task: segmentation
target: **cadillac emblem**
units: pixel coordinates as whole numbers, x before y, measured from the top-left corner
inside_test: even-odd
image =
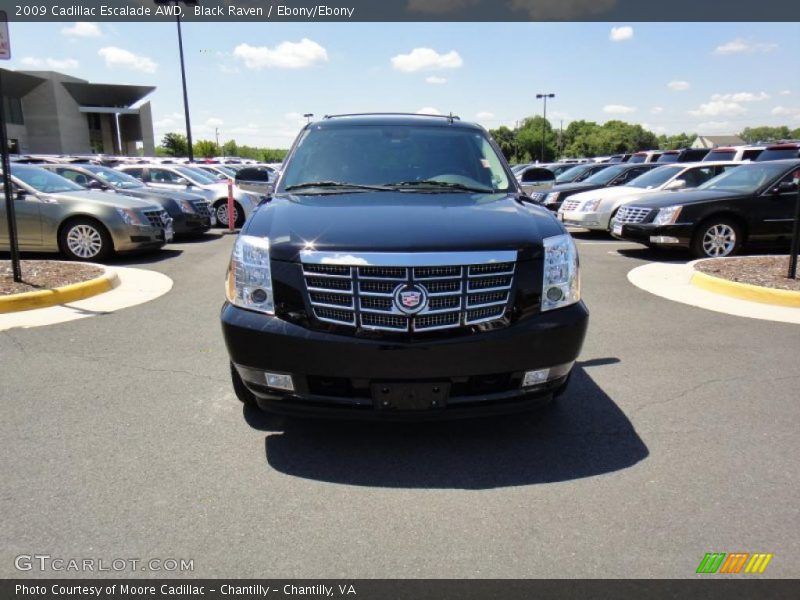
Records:
[[[394,293],[394,304],[403,314],[412,315],[418,313],[424,309],[427,304],[428,298],[426,290],[421,286],[414,284],[403,284],[396,289]]]

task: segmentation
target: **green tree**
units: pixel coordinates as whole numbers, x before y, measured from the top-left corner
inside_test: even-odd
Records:
[[[658,136],[658,148],[662,150],[670,150],[686,148],[690,146],[696,138],[696,134],[679,133],[671,136],[664,135]]]
[[[238,156],[238,147],[235,140],[230,140],[225,142],[222,147],[222,151],[223,155],[228,156]]]
[[[184,156],[188,155],[188,145],[186,137],[179,133],[175,133],[171,132],[164,135],[161,142],[161,147],[167,156]]]
[[[514,162],[516,159],[517,150],[516,145],[515,132],[505,126],[501,126],[496,129],[490,130],[490,134],[498,145],[505,158],[510,162]]]
[[[195,142],[193,146],[195,156],[208,158],[216,156],[219,154],[219,148],[215,142],[210,140],[200,140]]]
[[[530,159],[535,161],[546,162],[551,161],[556,157],[557,136],[550,123],[539,116],[533,116],[525,119],[516,133],[517,147],[517,158],[525,160]],[[542,140],[544,136],[544,154],[542,150]]]
[[[780,126],[776,127],[766,126],[760,126],[756,127],[747,127],[738,135],[748,143],[775,141],[782,139],[787,139],[793,136],[793,132],[791,132],[787,126]]]

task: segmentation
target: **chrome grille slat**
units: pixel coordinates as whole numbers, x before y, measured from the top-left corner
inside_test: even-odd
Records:
[[[648,208],[631,206],[623,206],[618,211],[615,217],[616,222],[625,224],[634,223],[641,223],[650,213],[652,209]]]
[[[401,264],[394,265],[384,256],[369,255],[373,259],[364,266],[363,256],[351,255],[355,264],[315,262],[302,263],[307,298],[316,318],[322,321],[368,330],[399,332],[422,332],[470,326],[503,318],[510,301],[516,266],[516,253],[504,252],[486,253],[487,259],[479,264],[447,264],[447,254],[437,255],[432,254],[400,256],[396,258]],[[427,306],[414,315],[407,315],[395,305],[394,295],[399,286],[415,284],[427,290]],[[469,253],[465,260],[475,260],[475,253]]]
[[[562,204],[561,210],[565,212],[569,211],[573,211],[577,209],[581,203],[581,200],[577,200],[567,199]]]

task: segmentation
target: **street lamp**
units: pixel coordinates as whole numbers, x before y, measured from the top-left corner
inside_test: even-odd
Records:
[[[191,163],[194,159],[189,110],[185,68],[181,27],[181,19],[180,14],[176,14],[180,62],[184,105],[187,143],[188,147],[188,158]],[[157,4],[169,4],[173,2],[177,5],[183,3],[189,5],[196,5],[198,0],[153,0]]]
[[[315,115],[312,113],[307,113],[303,115],[305,119],[306,117],[309,124],[311,122],[311,118]]]
[[[547,99],[556,97],[554,93],[540,93],[535,95],[537,99],[543,99],[543,112],[542,135],[541,150],[542,162],[544,162],[545,150],[545,141],[546,119],[546,115]]]

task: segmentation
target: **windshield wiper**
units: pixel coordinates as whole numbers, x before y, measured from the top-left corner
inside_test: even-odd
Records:
[[[366,185],[343,182],[331,181],[317,181],[315,182],[306,182],[285,187],[285,191],[291,191],[309,188],[342,188],[366,190],[385,191],[391,191],[391,189],[384,186],[374,185]]]
[[[489,193],[494,193],[495,189],[475,186],[470,186],[460,183],[446,182],[434,180],[419,180],[415,181],[407,181],[385,184],[394,188],[409,187],[431,187],[444,189],[470,192]]]

